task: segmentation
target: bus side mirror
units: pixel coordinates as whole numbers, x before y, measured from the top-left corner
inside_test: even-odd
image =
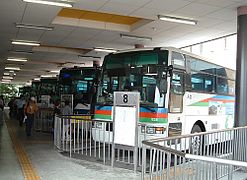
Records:
[[[167,80],[162,78],[159,83],[159,87],[158,87],[160,92],[160,96],[162,96],[162,95],[167,93]]]
[[[169,65],[168,68],[168,73],[169,77],[172,77],[173,67],[173,65]]]

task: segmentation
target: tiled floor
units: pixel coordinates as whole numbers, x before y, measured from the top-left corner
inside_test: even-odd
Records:
[[[6,122],[7,121],[11,122],[12,128],[17,138],[21,143],[24,148],[26,153],[29,158],[32,165],[41,179],[46,180],[71,180],[69,179],[78,180],[88,180],[88,179],[92,180],[96,179],[107,180],[115,179],[122,180],[135,180],[140,179],[140,173],[136,174],[131,171],[123,169],[117,168],[113,168],[96,163],[80,160],[71,159],[62,155],[55,150],[52,143],[52,137],[51,135],[38,132],[34,132],[32,137],[28,138],[25,136],[24,127],[19,127],[17,121],[6,118]],[[20,165],[7,129],[5,124],[1,127],[0,144],[0,180],[19,180],[25,179],[21,169]]]
[[[24,179],[21,168],[19,164],[18,159],[12,145],[12,142],[8,132],[7,128],[5,124],[4,123],[1,127],[0,125],[0,179],[3,180],[16,180],[16,179],[20,180]]]
[[[33,132],[32,137],[27,138],[25,135],[25,127],[19,127],[17,121],[13,119],[5,118],[6,122],[7,120],[8,128],[4,122],[4,124],[0,126],[0,180],[21,180],[25,179],[24,175],[22,171],[22,167],[19,162],[18,157],[21,154],[15,151],[15,141],[13,143],[10,137],[8,129],[9,127],[13,138],[13,132],[16,139],[22,147],[24,152],[22,152],[21,156],[26,155],[29,160],[31,165],[36,172],[40,179],[45,180],[91,180],[116,180],[135,180],[140,179],[140,173],[132,173],[134,172],[129,170],[118,168],[113,168],[97,163],[69,158],[59,153],[55,150],[52,142],[52,138],[51,134],[44,133],[38,132]],[[246,173],[242,171],[234,173],[233,180],[246,180]],[[224,177],[223,180],[228,179],[227,177]]]

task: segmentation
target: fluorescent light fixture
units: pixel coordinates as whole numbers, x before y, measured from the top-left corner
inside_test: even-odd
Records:
[[[42,4],[46,5],[50,5],[64,7],[72,7],[72,4],[64,2],[53,1],[41,0],[23,0],[24,2],[33,3]]]
[[[59,70],[51,70],[50,73],[59,73],[61,71]]]
[[[135,40],[139,40],[144,41],[142,40],[147,41],[152,41],[152,38],[150,37],[137,36],[124,34],[120,34],[121,39],[122,38]]]
[[[7,61],[12,61],[25,62],[27,61],[27,59],[21,58],[7,58]]]
[[[101,59],[101,57],[97,56],[92,56],[82,55],[78,55],[78,58],[88,58]]]
[[[2,79],[2,82],[11,82],[11,80],[9,79]]]
[[[40,78],[34,78],[34,81],[40,81]]]
[[[4,76],[1,78],[6,79],[12,80],[14,78],[10,76]]]
[[[31,51],[19,50],[11,50],[8,52],[14,53],[27,54],[33,54],[35,52]]]
[[[13,39],[12,44],[16,45],[20,45],[33,46],[40,46],[40,42],[31,41],[19,40],[14,40]]]
[[[38,30],[43,30],[50,31],[54,29],[53,27],[43,26],[39,25],[27,24],[16,23],[16,27],[19,28],[33,29]]]
[[[4,76],[10,76],[10,73],[6,73],[5,71]]]
[[[104,52],[113,53],[118,51],[111,48],[97,47],[94,48],[95,51]]]
[[[18,70],[19,72],[20,68],[18,67],[5,67],[6,70]]]
[[[56,74],[49,74],[45,75],[42,75],[39,77],[44,78],[56,77],[58,75]]]
[[[8,71],[11,73],[14,73],[14,71],[12,70]]]
[[[166,21],[180,23],[192,25],[196,25],[197,23],[197,21],[196,20],[188,19],[181,18],[169,16],[158,15],[158,19]]]
[[[9,84],[11,82],[5,82],[3,81],[0,83],[5,84]]]

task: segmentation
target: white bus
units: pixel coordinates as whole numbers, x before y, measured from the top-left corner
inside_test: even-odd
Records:
[[[145,132],[145,138],[163,137],[174,136],[198,132],[202,132],[233,127],[234,122],[235,82],[235,71],[209,62],[201,57],[175,48],[167,47],[169,48],[153,48],[137,49],[110,54],[105,57],[102,70],[101,82],[98,89],[97,99],[94,116],[94,120],[101,120],[112,121],[113,91],[139,91],[141,96],[140,103],[140,108],[139,123],[146,125],[139,128],[139,139],[142,140]],[[103,132],[108,134],[103,137],[110,137],[111,142],[113,127],[106,127],[97,123],[93,129],[93,136],[97,141],[98,134]]]

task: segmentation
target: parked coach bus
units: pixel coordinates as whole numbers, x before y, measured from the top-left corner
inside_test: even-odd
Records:
[[[76,67],[72,68],[64,68],[60,70],[59,77],[60,90],[60,94],[69,94],[73,95],[74,102],[73,103],[74,105],[73,110],[74,108],[76,114],[85,114],[89,113],[90,107],[91,104],[94,103],[94,99],[95,99],[94,95],[96,91],[94,88],[96,87],[96,83],[98,82],[98,72],[99,70],[95,67]]]
[[[146,128],[143,126],[139,127],[139,136],[142,140],[145,132],[145,138],[174,136],[198,132],[202,132],[233,127],[234,121],[234,113],[235,73],[233,70],[208,62],[201,57],[175,48],[157,48],[137,49],[110,54],[105,57],[102,69],[102,73],[101,82],[98,89],[94,120],[112,121],[113,91],[136,91],[140,92],[140,104],[139,125],[145,124]],[[98,122],[94,128],[94,139],[97,139],[98,133],[103,132],[108,133],[104,136],[112,138],[112,133],[113,127],[107,128]]]

